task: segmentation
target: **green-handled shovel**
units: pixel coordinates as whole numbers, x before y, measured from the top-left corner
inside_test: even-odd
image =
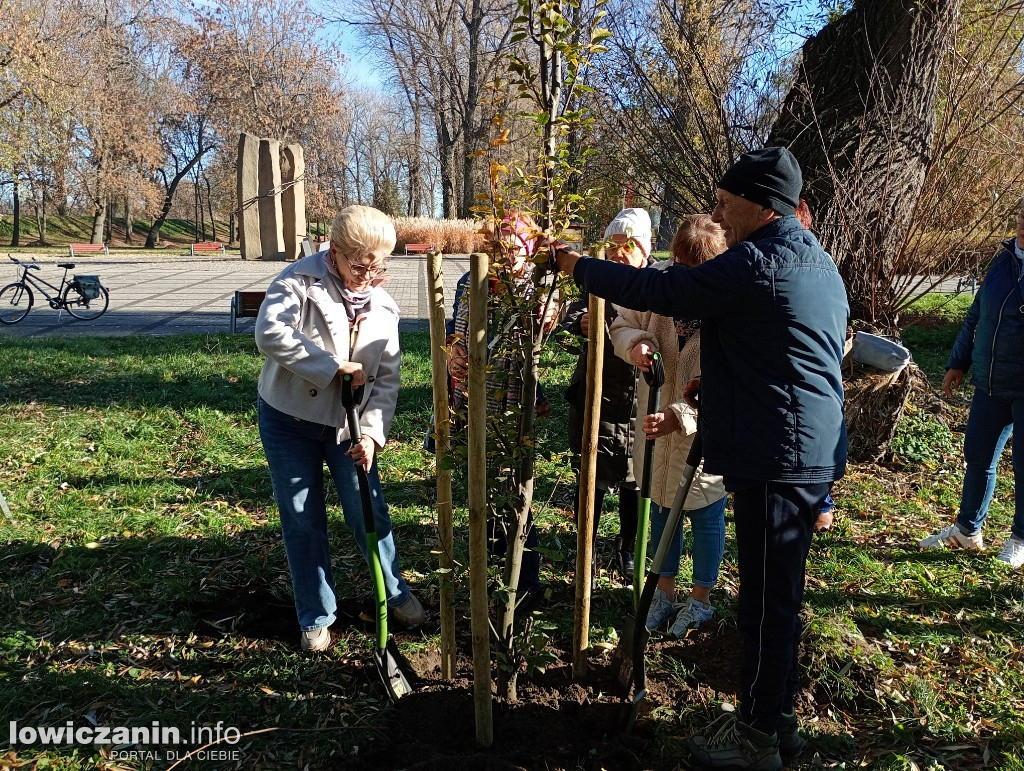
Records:
[[[634,612],[638,606],[641,592],[642,580],[645,573],[647,553],[647,543],[650,520],[650,508],[651,500],[650,493],[655,439],[647,437],[645,444],[635,545],[633,585],[634,601]],[[649,395],[646,416],[658,412],[660,398],[660,392],[665,380],[664,366],[660,353],[652,353],[650,367],[642,374],[649,388]]]
[[[634,726],[642,703],[646,697],[645,649],[650,635],[645,622],[653,600],[662,567],[681,516],[685,502],[700,463],[703,450],[699,426],[687,455],[681,479],[657,549],[645,581],[631,629],[627,620],[627,628],[623,634],[632,644],[632,655],[631,666],[621,668],[619,672],[620,680],[626,689],[627,709],[623,722],[623,729],[628,733]]]
[[[376,640],[373,654],[374,664],[392,702],[412,692],[412,688],[398,664],[399,653],[393,640],[389,638],[388,623],[388,612],[383,574],[378,545],[378,538],[373,515],[372,500],[367,472],[357,464],[357,472],[362,508],[367,551],[371,568],[376,616]],[[342,375],[342,401],[346,411],[351,440],[353,445],[361,441],[361,431],[354,396],[351,375]]]
[[[631,678],[633,633],[641,596],[642,580],[645,574],[651,498],[650,494],[655,439],[648,438],[645,443],[634,557],[633,594],[633,614],[627,617],[616,648],[613,654],[612,667],[621,683],[626,687]],[[662,357],[658,352],[651,356],[651,365],[643,375],[649,387],[649,395],[646,416],[658,411],[660,391],[665,379]],[[645,618],[640,621],[642,626]]]

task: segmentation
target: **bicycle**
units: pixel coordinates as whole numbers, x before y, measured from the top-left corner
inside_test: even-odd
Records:
[[[9,259],[23,269],[19,280],[0,289],[0,323],[13,324],[23,320],[34,304],[33,289],[45,296],[51,309],[65,311],[75,318],[83,320],[95,320],[107,310],[109,303],[109,294],[107,289],[101,285],[98,276],[76,275],[68,282],[68,271],[75,268],[75,263],[59,263],[58,267],[64,268],[64,273],[59,287],[38,276],[33,276],[29,271],[40,270],[40,265],[24,263],[9,255]]]

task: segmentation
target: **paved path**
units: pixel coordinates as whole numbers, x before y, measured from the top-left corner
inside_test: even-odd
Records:
[[[74,273],[99,275],[110,294],[109,310],[94,321],[81,321],[47,307],[45,300],[36,293],[35,304],[25,319],[14,325],[0,325],[0,336],[32,337],[89,335],[112,336],[227,332],[230,327],[230,303],[235,290],[263,290],[287,264],[279,262],[244,261],[237,257],[198,257],[140,253],[136,254],[113,254],[108,257],[76,259]],[[426,274],[426,256],[396,256],[389,258],[387,275],[391,277],[386,287],[402,309],[402,329],[427,329],[428,311],[425,286]],[[468,268],[468,256],[458,255],[444,258],[446,311],[450,312],[455,283]],[[56,266],[67,258],[39,258],[41,270],[34,274],[58,284],[64,270]],[[0,287],[15,280],[19,274],[14,263],[0,262]],[[251,331],[253,319],[239,319],[238,331]],[[20,256],[26,263],[32,257]]]
[[[230,327],[229,308],[235,290],[263,290],[287,264],[279,262],[245,261],[236,256],[198,257],[142,253],[118,253],[95,259],[76,259],[74,273],[97,274],[110,292],[110,307],[103,316],[93,321],[81,321],[48,308],[44,299],[37,295],[34,307],[25,319],[14,325],[0,325],[0,336],[34,337],[92,335],[113,336],[227,332]],[[425,285],[426,256],[394,256],[389,259],[387,288],[402,310],[402,329],[427,329],[428,315]],[[450,312],[456,280],[468,269],[468,255],[445,256],[444,265],[446,312]],[[58,284],[63,270],[56,266],[66,257],[39,258],[41,269],[37,275]],[[16,279],[19,273],[14,265],[0,258],[0,287]],[[238,331],[252,331],[253,319],[239,319]],[[955,292],[956,279],[941,284],[937,291]]]

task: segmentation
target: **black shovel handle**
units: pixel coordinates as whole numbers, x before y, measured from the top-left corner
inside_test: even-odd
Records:
[[[654,352],[651,356],[651,362],[649,368],[643,374],[646,383],[652,389],[659,389],[664,385],[665,379],[665,374],[662,356],[659,352]]]
[[[683,503],[692,483],[703,454],[703,444],[698,420],[698,428],[687,455],[683,478],[659,544],[648,573],[637,606],[635,618],[633,646],[633,689],[641,701],[646,689],[645,650],[649,634],[645,622],[652,603],[668,549],[668,544],[678,524]],[[635,720],[635,706],[632,713]]]
[[[645,382],[649,385],[649,395],[646,415],[657,413],[660,402],[660,391],[665,379],[663,361],[660,353],[655,352],[651,356],[651,363],[647,371],[643,373]],[[655,439],[647,438],[645,442],[645,449],[641,479],[640,494],[641,498],[650,498],[650,491],[652,479],[653,456]]]
[[[360,442],[362,437],[360,424],[355,402],[353,384],[353,376],[345,373],[342,377],[342,402],[346,412],[349,431],[352,445]],[[367,533],[373,533],[376,537],[376,532],[372,508],[372,498],[367,474],[363,467],[357,464],[357,474],[363,513],[364,526]]]

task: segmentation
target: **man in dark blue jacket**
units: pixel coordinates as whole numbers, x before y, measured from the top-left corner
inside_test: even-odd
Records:
[[[556,260],[587,291],[628,308],[702,320],[700,406],[706,471],[722,475],[733,496],[740,579],[738,620],[743,642],[740,712],[725,711],[709,729],[690,739],[690,750],[705,766],[765,769],[782,768],[781,753],[798,753],[804,745],[793,710],[798,680],[799,613],[803,592],[806,560],[815,520],[832,482],[844,475],[847,446],[840,367],[849,313],[845,289],[832,258],[792,214],[799,203],[802,177],[796,158],[785,148],[771,147],[741,155],[720,180],[713,219],[724,228],[729,250],[701,266],[637,270],[582,257],[559,245]]]

